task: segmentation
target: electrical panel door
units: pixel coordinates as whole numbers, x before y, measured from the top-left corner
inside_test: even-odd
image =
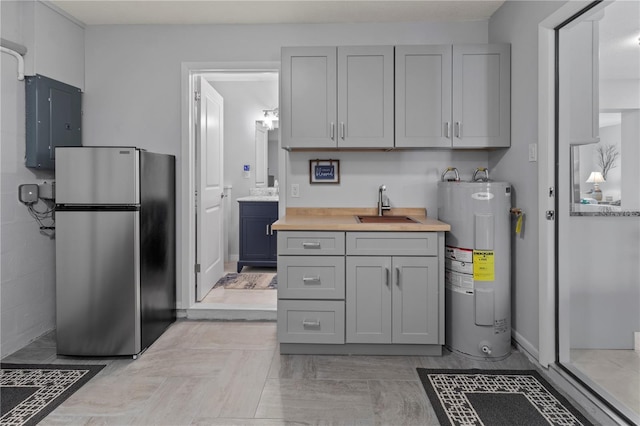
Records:
[[[41,75],[25,76],[26,100],[26,151],[25,166],[32,168],[51,170],[55,169],[55,147],[62,146],[81,146],[81,89],[49,78]]]

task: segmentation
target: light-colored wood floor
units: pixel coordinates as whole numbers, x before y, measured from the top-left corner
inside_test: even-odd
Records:
[[[275,323],[191,321],[182,320],[175,323],[145,352],[137,359],[82,359],[55,356],[55,335],[51,333],[3,360],[4,362],[72,364],[77,363],[107,363],[102,371],[49,415],[41,425],[74,425],[85,424],[116,425],[280,425],[284,424],[393,425],[439,425],[418,377],[416,367],[441,368],[530,369],[534,368],[524,355],[516,351],[505,360],[498,362],[475,361],[447,352],[441,357],[412,357],[279,355]]]

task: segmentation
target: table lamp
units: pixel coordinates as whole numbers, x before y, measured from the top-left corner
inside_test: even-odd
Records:
[[[602,192],[599,187],[599,183],[605,182],[601,172],[592,171],[590,175],[586,181],[588,183],[593,183],[594,185],[593,194],[593,198],[598,201],[602,201]]]

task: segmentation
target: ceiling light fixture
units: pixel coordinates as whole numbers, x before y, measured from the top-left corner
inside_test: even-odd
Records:
[[[279,118],[279,111],[277,107],[273,109],[267,109],[263,110],[264,116],[263,124],[264,123],[271,131],[273,128],[273,120]]]

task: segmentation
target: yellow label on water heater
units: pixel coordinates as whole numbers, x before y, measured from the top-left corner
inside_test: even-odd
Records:
[[[494,250],[473,250],[473,272],[474,280],[483,281],[495,281],[495,275]]]

